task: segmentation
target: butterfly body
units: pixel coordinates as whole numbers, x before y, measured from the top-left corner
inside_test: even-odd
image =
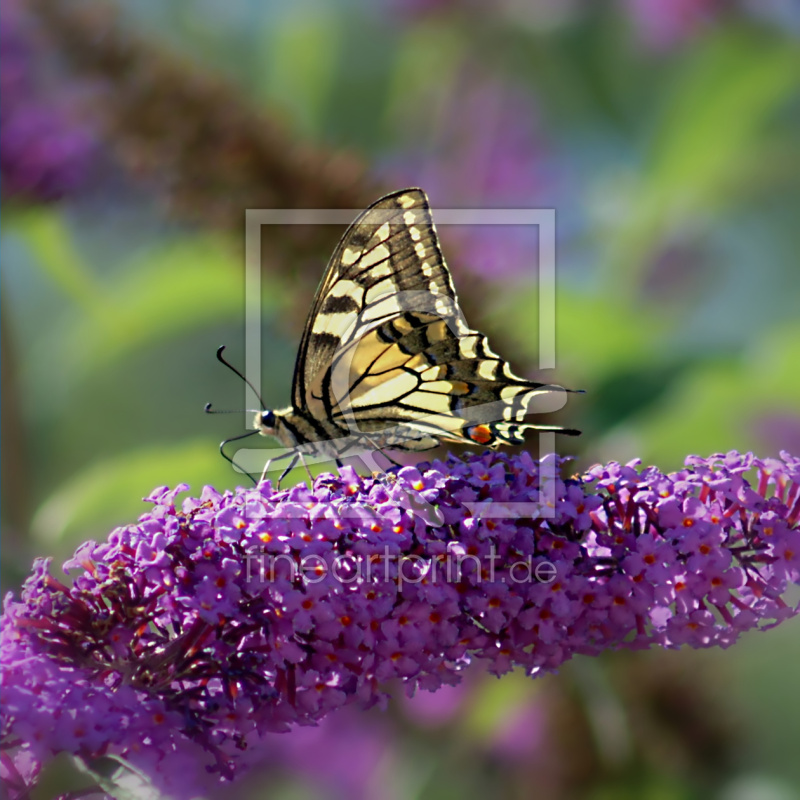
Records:
[[[574,433],[555,426],[522,422],[537,400],[564,389],[522,379],[489,346],[484,334],[469,328],[459,307],[452,280],[442,255],[426,195],[421,189],[406,189],[383,197],[362,213],[343,235],[320,282],[304,331],[295,366],[291,407],[257,413],[253,426],[263,435],[277,438],[285,448],[322,453],[336,458],[367,449],[427,450],[443,441],[476,444],[486,447],[523,443],[525,430],[534,428]]]

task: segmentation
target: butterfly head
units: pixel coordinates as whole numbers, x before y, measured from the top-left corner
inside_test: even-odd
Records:
[[[262,435],[276,437],[278,436],[278,431],[279,421],[277,416],[273,410],[264,410],[256,413],[254,420],[254,427]]]
[[[261,435],[276,438],[285,446],[292,447],[297,444],[297,438],[293,433],[290,426],[285,424],[286,417],[291,415],[291,408],[274,411],[269,409],[256,412],[253,422],[253,426]]]

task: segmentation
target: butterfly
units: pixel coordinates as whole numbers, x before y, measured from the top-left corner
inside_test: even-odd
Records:
[[[315,295],[296,358],[290,407],[274,410],[264,409],[256,413],[252,432],[222,442],[222,453],[227,443],[255,433],[276,438],[293,457],[281,480],[304,454],[337,459],[349,455],[386,449],[416,451],[431,449],[443,441],[490,447],[521,444],[529,429],[579,433],[559,426],[523,422],[538,397],[565,389],[522,379],[489,346],[486,336],[468,326],[461,311],[448,267],[443,257],[426,193],[417,187],[390,193],[367,208],[347,229],[332,256]],[[223,356],[220,347],[217,358],[244,378]]]

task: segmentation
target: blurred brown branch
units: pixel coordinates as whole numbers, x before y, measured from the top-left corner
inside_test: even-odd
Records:
[[[2,442],[2,494],[3,518],[7,526],[4,537],[6,546],[13,550],[20,545],[29,522],[31,493],[30,488],[31,475],[19,379],[19,373],[12,332],[10,328],[8,309],[4,307],[0,320],[0,341],[2,376],[1,414]]]
[[[314,208],[359,207],[368,203],[376,192],[364,179],[365,166],[353,154],[329,151],[296,141],[292,134],[247,104],[233,85],[124,30],[113,7],[101,2],[75,4],[58,0],[31,0],[31,5],[50,40],[71,67],[98,79],[107,87],[93,110],[109,139],[132,171],[156,178],[176,214],[210,225],[236,230],[242,229],[244,209],[267,207]]]

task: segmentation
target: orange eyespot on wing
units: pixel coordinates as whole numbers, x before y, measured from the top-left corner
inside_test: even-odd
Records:
[[[480,424],[469,427],[465,431],[470,440],[483,445],[491,442],[494,436],[488,425],[483,424]]]

